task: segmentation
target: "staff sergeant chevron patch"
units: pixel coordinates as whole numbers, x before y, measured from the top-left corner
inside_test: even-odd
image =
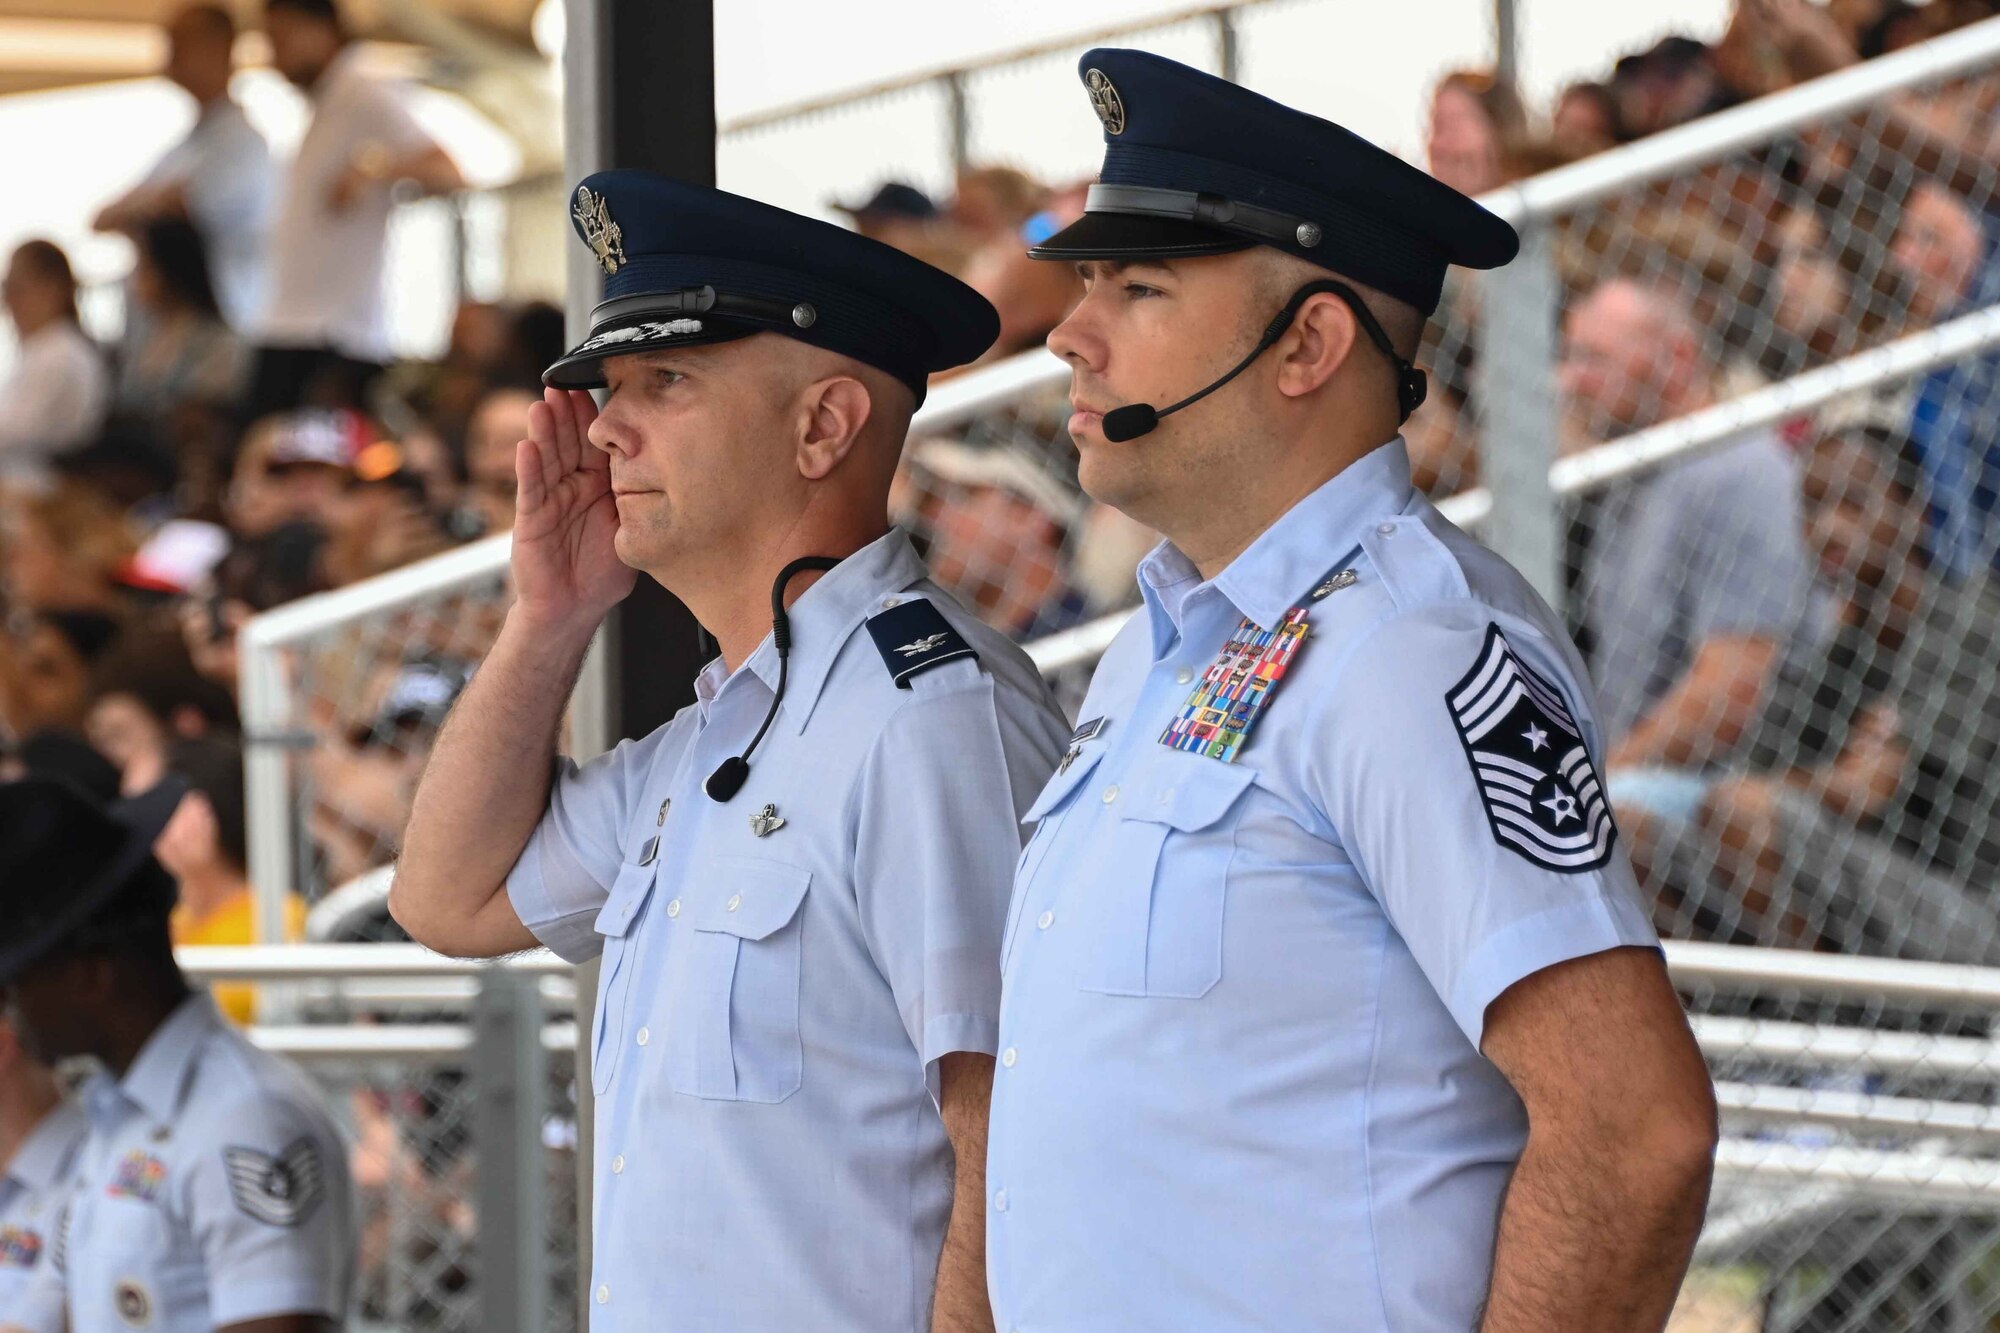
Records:
[[[1556,688],[1515,655],[1497,625],[1491,625],[1477,661],[1447,694],[1447,703],[1470,763],[1495,839],[1534,864],[1559,873],[1581,873],[1606,864],[1617,835],[1604,791],[1577,725]]]

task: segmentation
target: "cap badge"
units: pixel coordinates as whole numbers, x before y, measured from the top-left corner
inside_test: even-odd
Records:
[[[1108,134],[1115,136],[1122,134],[1127,126],[1126,112],[1120,95],[1107,75],[1093,67],[1084,73],[1084,82],[1093,108]]]
[[[605,197],[594,193],[585,187],[578,187],[573,214],[598,262],[607,275],[614,274],[628,261],[622,243],[622,230],[612,219]]]

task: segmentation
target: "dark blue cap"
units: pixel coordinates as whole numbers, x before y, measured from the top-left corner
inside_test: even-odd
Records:
[[[602,301],[593,311],[589,337],[543,373],[546,384],[564,389],[602,387],[601,362],[608,357],[664,347],[723,342],[762,332],[780,333],[877,367],[909,386],[921,403],[929,374],[977,359],[998,337],[998,317],[990,303],[957,279],[900,251],[842,228],[716,189],[679,182],[645,171],[615,170],[588,176],[572,195],[571,221],[606,273]]]
[[[1515,257],[1519,242],[1512,226],[1457,191],[1337,124],[1295,110],[1215,76],[1146,52],[1095,48],[1079,61],[1081,79],[1104,128],[1106,151],[1098,184],[1091,188],[1084,217],[1029,251],[1035,258],[1068,260],[1190,257],[1270,245],[1407,302],[1427,314],[1436,308],[1448,265],[1494,269]]]

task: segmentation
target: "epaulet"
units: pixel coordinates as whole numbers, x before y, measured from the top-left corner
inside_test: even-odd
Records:
[[[1406,610],[1428,602],[1465,596],[1467,590],[1464,575],[1452,553],[1417,515],[1403,515],[1370,528],[1362,535],[1362,545],[1397,609]]]
[[[953,628],[934,604],[924,598],[912,598],[868,619],[866,625],[897,687],[908,689],[910,679],[926,670],[962,658],[977,658],[977,654],[957,630]]]

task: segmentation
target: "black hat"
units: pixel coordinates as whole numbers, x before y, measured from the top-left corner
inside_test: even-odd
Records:
[[[186,788],[171,779],[144,796],[122,804],[116,816],[65,782],[28,779],[0,785],[0,919],[6,922],[4,943],[0,943],[0,985],[11,981],[32,964],[84,935],[143,918],[165,920],[176,899],[176,883],[152,856],[152,844]]]
[[[779,333],[874,366],[908,385],[921,403],[930,374],[972,361],[998,337],[998,315],[986,300],[957,279],[898,250],[837,226],[729,193],[634,170],[613,170],[587,177],[573,195],[572,222],[606,274],[602,301],[593,312],[589,337],[543,373],[551,387],[577,389],[603,386],[599,364],[604,358],[663,347],[716,343],[764,332]]]
[[[1065,260],[1193,257],[1269,245],[1384,292],[1429,314],[1438,304],[1445,269],[1452,264],[1485,269],[1506,264],[1519,249],[1512,226],[1454,189],[1346,129],[1177,62],[1139,51],[1097,48],[1085,54],[1078,69],[1104,130],[1106,150],[1098,184],[1090,188],[1084,217],[1029,251],[1034,258]]]
[[[866,202],[858,205],[832,204],[836,210],[857,219],[890,218],[924,221],[938,217],[939,210],[930,197],[917,187],[902,181],[889,181],[880,186]]]

